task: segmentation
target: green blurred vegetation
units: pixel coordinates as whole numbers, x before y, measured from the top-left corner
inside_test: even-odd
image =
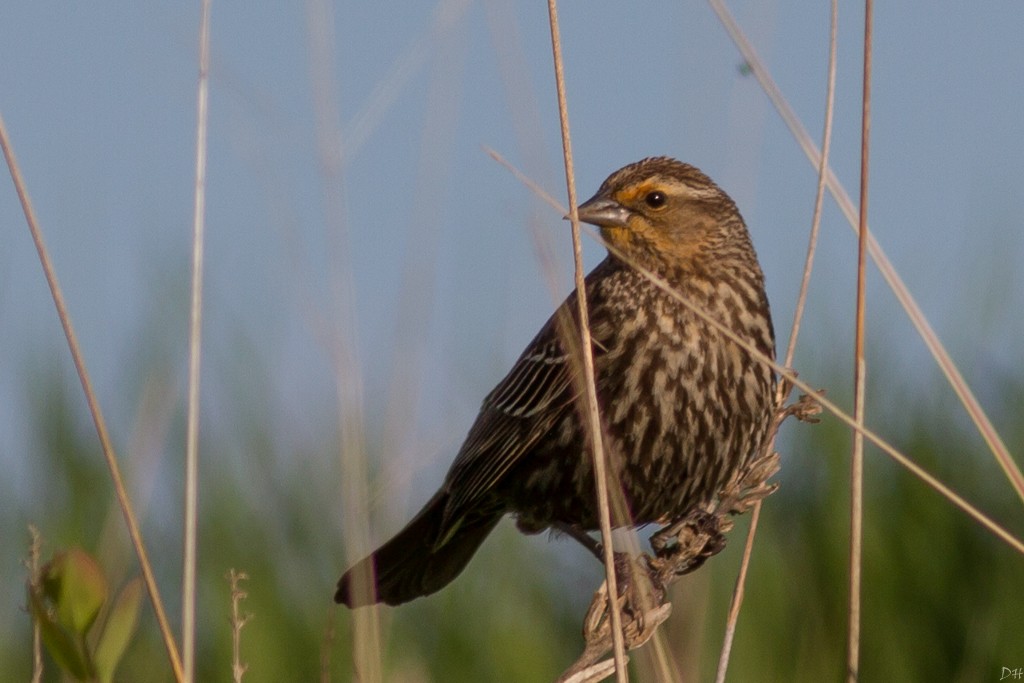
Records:
[[[201,505],[198,658],[197,681],[231,680],[230,590],[225,574],[232,567],[249,574],[242,611],[256,615],[241,634],[247,681],[319,680],[325,635],[333,623],[333,640],[329,646],[331,681],[352,681],[350,613],[331,604],[333,585],[345,563],[336,519],[339,482],[316,474],[308,463],[335,458],[334,438],[325,438],[323,451],[282,454],[265,421],[253,418],[241,443],[204,442]],[[1003,667],[1024,666],[1024,559],[882,454],[870,449],[867,457],[862,668],[862,681],[994,681]],[[549,545],[543,537],[524,538],[505,522],[453,586],[430,598],[382,612],[387,679],[406,681],[552,681],[581,650],[580,624],[601,570],[567,541]],[[730,681],[842,680],[846,630],[849,431],[828,416],[819,426],[788,423],[783,427],[781,488],[765,506],[731,664]],[[42,450],[31,455],[34,485],[3,480],[0,495],[25,503],[3,521],[7,553],[0,580],[9,601],[24,605],[24,571],[16,562],[28,554],[27,522],[35,523],[44,537],[44,560],[57,549],[77,544],[98,555],[113,586],[138,573],[89,422],[83,419],[74,383],[52,375],[37,383],[35,430]],[[960,421],[908,401],[883,418],[887,438],[1019,536],[1024,536],[1022,507],[974,433]],[[675,587],[674,614],[661,631],[685,680],[711,680],[748,518],[742,518],[723,553]],[[155,481],[142,526],[172,622],[178,621],[180,475],[173,463],[155,462],[147,475]],[[138,630],[118,671],[118,681],[172,681],[151,609],[145,601]],[[31,629],[28,615],[11,610],[15,617],[0,630],[0,659],[6,680],[29,680],[31,668]],[[1024,425],[1014,407],[1024,403],[1024,384],[1003,379],[997,399],[1011,452],[1021,452]],[[647,651],[632,654],[636,680],[653,680]],[[48,660],[45,681],[59,681],[57,667]],[[168,428],[171,442],[181,432],[180,415]]]

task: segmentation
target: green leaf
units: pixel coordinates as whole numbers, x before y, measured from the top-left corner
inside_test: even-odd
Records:
[[[135,578],[126,585],[118,595],[105,622],[102,633],[96,647],[93,659],[98,680],[102,683],[108,683],[113,680],[114,673],[135,629],[143,594],[143,584],[140,578]]]
[[[29,605],[30,611],[35,621],[39,626],[42,639],[47,650],[60,668],[68,674],[78,680],[86,680],[90,677],[89,666],[83,651],[79,644],[82,639],[77,639],[60,625],[53,617],[47,608],[42,593],[29,585]]]
[[[80,548],[72,548],[55,555],[53,559],[42,568],[43,593],[52,603],[56,611],[57,621],[63,626],[83,638],[94,622],[108,595],[107,583],[98,564],[90,555]]]

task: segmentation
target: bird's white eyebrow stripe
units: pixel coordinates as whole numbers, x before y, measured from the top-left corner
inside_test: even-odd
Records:
[[[714,188],[704,187],[696,188],[687,184],[687,188],[689,196],[695,199],[705,200],[709,200],[720,196],[720,192]]]
[[[696,185],[686,181],[675,178],[663,176],[659,176],[658,181],[662,183],[667,187],[678,188],[680,194],[692,199],[701,200],[710,200],[721,196],[721,192],[717,188],[708,186],[702,184]]]

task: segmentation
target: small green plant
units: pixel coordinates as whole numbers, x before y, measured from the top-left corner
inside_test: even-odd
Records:
[[[66,674],[80,681],[110,682],[135,629],[142,597],[143,585],[139,578],[130,579],[111,603],[108,583],[97,561],[81,548],[75,547],[56,553],[52,559],[31,576],[28,587],[30,613],[39,627],[43,643],[55,662]],[[98,618],[104,610],[107,606],[101,627],[97,627]]]

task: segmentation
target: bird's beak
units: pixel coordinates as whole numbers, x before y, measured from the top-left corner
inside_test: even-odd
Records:
[[[578,216],[581,221],[601,227],[628,227],[629,210],[617,202],[599,194],[578,206]],[[564,219],[569,219],[569,215],[565,215]]]

